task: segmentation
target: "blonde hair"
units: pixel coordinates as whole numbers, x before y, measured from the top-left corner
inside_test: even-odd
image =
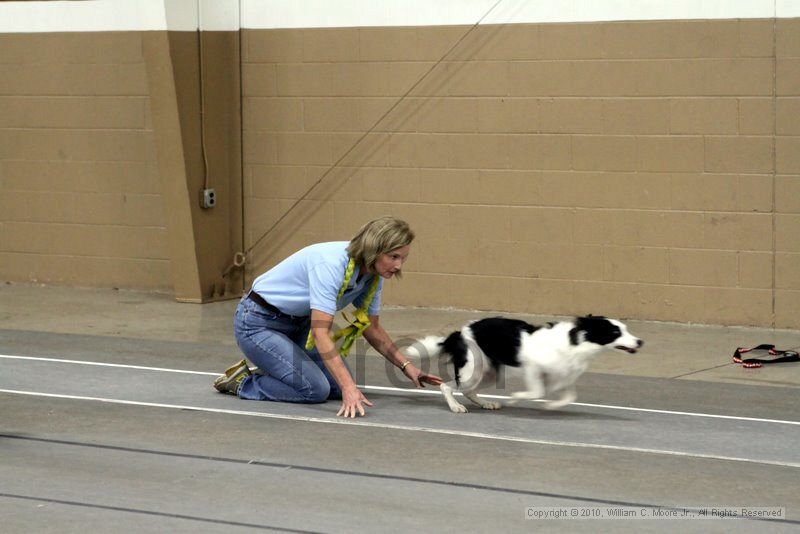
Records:
[[[390,216],[384,216],[366,223],[352,239],[347,249],[348,255],[361,265],[372,271],[374,264],[380,255],[387,253],[401,247],[411,244],[416,236],[406,221]],[[400,276],[402,272],[398,271],[395,276]]]

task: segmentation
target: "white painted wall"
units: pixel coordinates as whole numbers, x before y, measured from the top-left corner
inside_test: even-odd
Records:
[[[491,24],[644,20],[765,18],[800,17],[800,0],[200,0],[86,0],[78,1],[0,1],[0,33],[35,32],[125,31],[165,30],[196,31],[198,27],[211,31],[234,31],[240,28],[285,28],[448,25]]]
[[[0,1],[0,33],[45,32],[131,31],[165,30],[184,31],[196,31],[198,27],[198,12],[202,17],[202,29],[213,31],[239,30],[239,0],[85,0],[76,1]]]
[[[625,20],[722,19],[790,17],[800,16],[800,0],[501,0],[429,0],[241,0],[243,28],[283,28],[369,26],[414,26],[475,24],[486,14],[483,24],[574,22]]]

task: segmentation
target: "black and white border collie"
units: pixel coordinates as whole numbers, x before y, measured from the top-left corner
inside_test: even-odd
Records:
[[[466,398],[482,408],[494,410],[501,408],[500,403],[484,401],[474,393],[485,379],[492,379],[506,367],[521,368],[527,390],[513,393],[511,401],[538,399],[554,393],[560,393],[559,398],[545,403],[545,408],[554,409],[568,405],[576,400],[575,382],[587,368],[591,360],[604,349],[614,349],[633,354],[643,345],[643,341],[629,333],[626,325],[617,320],[590,315],[569,321],[550,323],[546,326],[535,326],[524,321],[500,317],[486,318],[470,323],[447,337],[429,336],[414,345],[422,345],[421,354],[430,356],[449,355],[453,368],[454,381],[442,383],[440,388],[451,411],[458,413],[467,412],[467,408],[455,400],[453,390],[461,391]]]

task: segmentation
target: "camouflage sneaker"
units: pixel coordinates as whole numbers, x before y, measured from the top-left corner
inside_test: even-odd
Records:
[[[222,375],[215,380],[213,385],[216,390],[222,393],[227,393],[237,395],[240,387],[243,380],[252,375],[245,360],[241,360],[226,370],[224,375]]]

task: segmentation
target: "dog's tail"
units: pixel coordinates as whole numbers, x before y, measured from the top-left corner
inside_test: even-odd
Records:
[[[406,354],[410,357],[414,357],[423,359],[428,358],[435,358],[439,356],[443,349],[442,345],[444,338],[440,336],[431,335],[417,341],[405,349]]]

